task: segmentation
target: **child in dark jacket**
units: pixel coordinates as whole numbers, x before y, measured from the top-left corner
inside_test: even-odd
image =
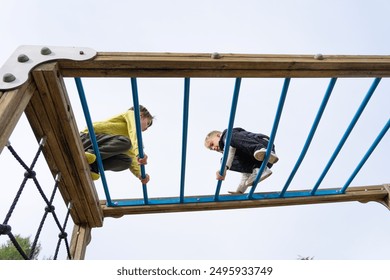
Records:
[[[230,170],[242,173],[241,182],[235,191],[228,191],[232,194],[244,194],[248,187],[252,185],[255,179],[266,154],[266,150],[268,145],[269,137],[260,133],[253,133],[240,128],[233,128],[232,133],[227,161],[224,174],[222,176],[218,170],[216,176],[217,180],[224,180],[226,175],[226,170]],[[222,132],[217,130],[211,132],[206,136],[205,145],[208,149],[223,153],[225,146],[227,129]],[[273,145],[268,162],[261,176],[260,181],[261,181],[269,177],[273,173],[270,169],[278,160],[275,151],[275,146]]]

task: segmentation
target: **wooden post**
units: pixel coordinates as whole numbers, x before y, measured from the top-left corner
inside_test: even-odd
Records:
[[[82,260],[85,258],[86,248],[89,243],[90,243],[91,239],[91,227],[88,227],[90,226],[83,224],[85,225],[74,225],[71,241],[70,248],[71,259],[74,260]]]
[[[58,65],[55,63],[48,63],[37,67],[32,74],[36,84],[38,92],[32,99],[26,109],[26,114],[35,136],[39,139],[46,135],[46,144],[43,151],[49,167],[53,174],[61,173],[61,179],[59,189],[64,199],[65,203],[72,203],[71,215],[75,224],[87,224],[91,227],[98,227],[102,226],[103,219],[102,212],[99,206],[98,197],[96,190],[89,173],[89,167],[85,158],[75,119],[62,77],[58,70]]]
[[[30,81],[25,84],[19,88],[10,91],[0,92],[0,154],[7,143],[22,114],[24,111],[30,99],[36,90],[35,84]]]

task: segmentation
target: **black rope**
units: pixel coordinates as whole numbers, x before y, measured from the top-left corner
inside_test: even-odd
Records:
[[[51,213],[56,224],[60,231],[59,238],[56,248],[54,259],[57,259],[61,241],[64,240],[67,252],[68,259],[71,259],[69,244],[67,238],[68,236],[65,230],[70,214],[71,207],[69,205],[63,226],[61,225],[55,211],[55,207],[53,203],[58,187],[60,179],[60,174],[56,175],[55,184],[50,199],[47,198],[43,190],[36,177],[36,173],[33,169],[43,149],[45,142],[45,138],[43,138],[39,145],[39,148],[29,168],[8,141],[7,148],[15,158],[26,171],[24,174],[24,178],[7,214],[3,224],[0,224],[0,235],[8,235],[13,244],[17,250],[24,259],[32,259],[36,251],[39,238],[45,222],[49,213]],[[38,228],[33,242],[31,246],[29,256],[25,253],[12,233],[12,228],[8,224],[14,210],[28,180],[28,179],[32,179],[46,205],[45,210]]]
[[[19,156],[9,142],[8,141],[7,147],[8,149],[15,158],[22,166],[26,171],[24,175],[24,178],[18,191],[7,215],[3,223],[7,224],[21,195],[26,184],[28,179],[31,178],[35,178],[35,173],[33,169],[36,163],[45,143],[44,139],[40,144],[37,152],[30,167],[27,166],[24,162]]]
[[[21,247],[12,233],[11,231],[9,234],[8,232],[8,235],[13,244],[19,253],[25,260],[29,260],[31,258],[29,258]]]
[[[67,237],[68,236],[65,230],[70,214],[71,206],[71,204],[69,204],[68,210],[62,228],[60,228],[61,231],[59,235],[58,234],[59,239],[57,243],[57,246],[55,251],[54,260],[56,260],[62,240],[64,240],[66,249],[67,251],[67,255],[69,260],[71,259],[70,248]]]

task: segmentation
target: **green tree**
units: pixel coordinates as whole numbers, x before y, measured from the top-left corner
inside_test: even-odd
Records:
[[[0,246],[0,260],[22,260],[24,259],[13,244],[11,240],[9,240],[6,242],[7,243]],[[15,238],[20,246],[23,250],[27,256],[30,256],[32,244],[31,245],[30,237],[22,237],[19,235],[15,235]],[[38,243],[32,255],[31,259],[37,259],[41,249],[41,247],[40,243]]]

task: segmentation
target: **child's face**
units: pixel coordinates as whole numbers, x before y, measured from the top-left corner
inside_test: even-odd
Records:
[[[221,152],[219,145],[220,137],[219,133],[218,135],[211,136],[206,142],[206,147],[211,150],[218,151],[216,152]]]
[[[146,131],[151,125],[152,121],[148,118],[143,116],[141,116],[141,129],[142,131]]]

